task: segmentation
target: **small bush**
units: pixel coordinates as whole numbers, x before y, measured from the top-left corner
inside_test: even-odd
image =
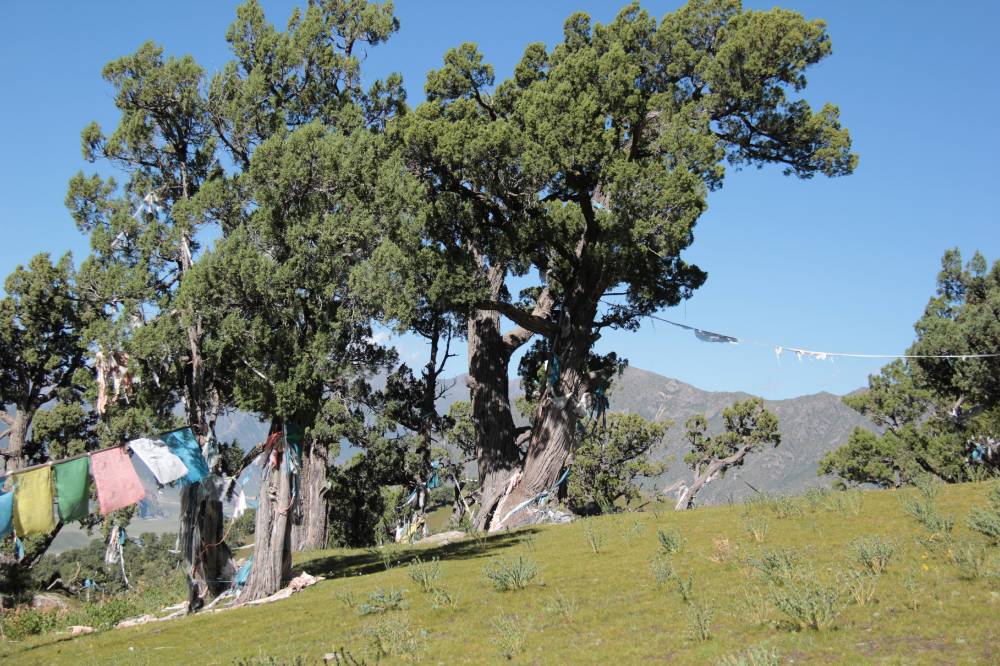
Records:
[[[781,662],[780,656],[778,652],[765,646],[755,646],[743,652],[725,657],[718,662],[718,666],[778,666]]]
[[[765,549],[756,557],[750,557],[747,561],[748,566],[756,570],[771,584],[781,584],[793,575],[800,562],[800,557],[796,552],[786,549]]]
[[[878,583],[878,575],[867,569],[862,570],[850,570],[845,572],[840,575],[840,582],[850,598],[859,606],[865,606],[873,601]]]
[[[337,599],[348,608],[352,610],[356,609],[358,603],[356,595],[350,591],[346,591],[335,594]]]
[[[826,585],[820,582],[812,571],[804,570],[791,577],[787,578],[782,586],[772,585],[772,600],[776,608],[787,616],[795,628],[802,629],[822,630],[832,625],[840,611],[840,595],[835,585]]]
[[[483,575],[493,586],[495,590],[503,592],[524,589],[536,576],[538,571],[537,566],[532,560],[520,556],[515,560],[507,560],[503,558],[494,559],[483,568]]]
[[[918,480],[915,485],[915,494],[905,499],[903,505],[904,511],[918,521],[937,541],[949,541],[954,525],[954,519],[941,513],[938,506],[938,497],[940,493],[940,482],[936,481],[931,477],[927,476]]]
[[[807,510],[813,513],[827,505],[829,495],[831,491],[826,488],[811,488],[806,491],[803,498]]]
[[[856,559],[864,568],[874,575],[880,575],[885,572],[897,549],[894,541],[876,535],[871,537],[855,539],[850,546]]]
[[[684,603],[692,603],[694,598],[693,589],[693,577],[688,576],[686,580],[675,574],[674,576],[675,588],[680,595]]]
[[[700,641],[706,641],[711,639],[711,627],[714,616],[714,609],[709,606],[704,606],[700,604],[692,603],[688,609],[687,616],[689,635],[693,640]]]
[[[920,603],[919,597],[917,595],[921,587],[916,575],[912,572],[908,572],[903,578],[902,582],[902,586],[906,594],[906,598],[904,602],[907,608],[911,610],[918,610]]]
[[[526,631],[518,616],[500,613],[492,622],[493,634],[498,650],[503,658],[511,660],[523,650],[526,637]]]
[[[860,512],[863,499],[861,491],[857,490],[846,490],[846,491],[831,493],[828,497],[828,507],[846,517],[857,516]]]
[[[561,592],[552,597],[546,606],[546,610],[553,614],[561,616],[567,624],[572,623],[573,617],[577,608],[577,602],[573,599],[568,597]]]
[[[771,605],[767,596],[759,587],[748,585],[743,585],[740,591],[740,595],[737,603],[740,617],[748,619],[756,626],[760,626],[766,624],[770,615]]]
[[[591,550],[594,554],[599,554],[606,540],[605,534],[594,526],[592,520],[586,520],[584,526],[584,534],[587,542]]]
[[[661,553],[665,555],[671,555],[679,552],[683,545],[683,541],[679,534],[674,530],[668,530],[658,529],[657,534],[659,545]]]
[[[408,618],[402,617],[379,617],[376,621],[363,627],[362,634],[369,648],[369,654],[376,662],[386,659],[415,662],[421,659],[426,649],[426,631],[417,632],[412,629]]]
[[[652,560],[651,567],[652,573],[657,586],[663,587],[673,577],[673,569],[671,559],[663,555],[658,555]]]
[[[4,636],[9,640],[19,641],[29,637],[46,633],[54,630],[62,624],[63,613],[55,610],[45,610],[28,607],[21,607],[11,610],[5,610],[0,617],[0,625],[3,629]]]
[[[367,601],[359,605],[357,611],[360,616],[364,616],[376,614],[383,614],[389,611],[401,610],[407,607],[404,598],[404,590],[385,589],[379,588],[369,594]]]
[[[426,563],[418,557],[408,566],[410,579],[419,586],[422,592],[426,593],[432,591],[435,587],[435,583],[441,576],[441,572],[440,561],[436,557]]]
[[[708,558],[715,563],[725,563],[732,559],[734,554],[734,548],[728,538],[720,538],[713,541],[713,552]]]
[[[948,551],[949,557],[958,570],[958,577],[963,580],[977,580],[983,577],[987,570],[988,560],[988,553],[986,548],[981,544],[965,541],[961,541],[954,544]]]
[[[778,496],[771,499],[769,505],[772,512],[777,518],[782,519],[792,517],[801,516],[803,512],[801,507],[795,499],[785,496]]]
[[[994,483],[988,497],[988,504],[986,508],[974,507],[967,523],[972,530],[979,532],[985,536],[995,545],[1000,544],[1000,483]]]
[[[457,596],[442,588],[434,588],[431,593],[431,607],[436,610],[447,609],[453,609],[457,607]]]
[[[769,527],[769,523],[766,517],[762,515],[749,515],[743,518],[743,525],[753,541],[757,543],[763,543],[766,537]]]

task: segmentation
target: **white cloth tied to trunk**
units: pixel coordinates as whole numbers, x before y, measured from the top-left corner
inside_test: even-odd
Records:
[[[128,446],[150,470],[161,485],[169,484],[186,476],[188,472],[188,468],[180,458],[172,452],[163,442],[146,438],[139,438],[129,442]]]

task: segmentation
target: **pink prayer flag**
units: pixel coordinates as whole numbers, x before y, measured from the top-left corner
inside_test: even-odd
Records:
[[[91,472],[95,482],[101,514],[105,515],[113,511],[135,504],[143,498],[145,493],[139,478],[124,447],[120,447],[91,454]]]

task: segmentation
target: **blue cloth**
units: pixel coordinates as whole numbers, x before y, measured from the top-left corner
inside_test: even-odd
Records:
[[[0,494],[0,538],[4,537],[12,532],[13,491]]]
[[[191,428],[187,427],[165,434],[161,438],[173,454],[180,458],[189,471],[179,482],[183,485],[196,484],[210,474],[200,446]]]
[[[16,558],[18,562],[24,559],[25,555],[25,550],[23,542],[20,538],[15,537]]]
[[[242,587],[246,583],[252,568],[253,556],[251,555],[243,565],[238,572],[235,581],[236,587],[238,588]]]

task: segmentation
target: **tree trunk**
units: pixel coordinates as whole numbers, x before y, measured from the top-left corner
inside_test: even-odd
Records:
[[[18,407],[12,417],[8,435],[8,448],[3,452],[4,472],[12,472],[25,466],[24,447],[26,443],[27,435],[34,414],[33,410]]]
[[[256,517],[255,542],[252,567],[246,586],[240,596],[241,603],[267,597],[281,589],[285,582],[291,578],[291,536],[293,503],[291,471],[288,462],[287,444],[280,464],[275,468],[270,457],[264,461],[264,473],[259,494],[259,506]],[[280,431],[281,424],[274,421],[271,432]]]
[[[292,526],[292,547],[294,551],[314,550],[326,548],[328,533],[328,505],[327,494],[329,489],[328,482],[328,448],[320,443],[309,439],[304,442],[302,468],[300,480],[300,494],[302,505],[302,517],[300,522]]]
[[[481,501],[475,524],[478,529],[483,529],[488,525],[509,478],[520,465],[520,453],[515,440],[515,430],[510,405],[508,371],[510,356],[500,332],[500,315],[490,311],[477,311],[470,319],[468,328],[469,379],[471,413],[476,435],[475,449],[477,460],[481,494]]]
[[[675,511],[683,511],[692,507],[695,497],[705,485],[729,467],[739,462],[749,451],[749,447],[742,447],[734,453],[723,459],[713,459],[701,474],[696,473],[691,486],[682,492],[675,507]]]

